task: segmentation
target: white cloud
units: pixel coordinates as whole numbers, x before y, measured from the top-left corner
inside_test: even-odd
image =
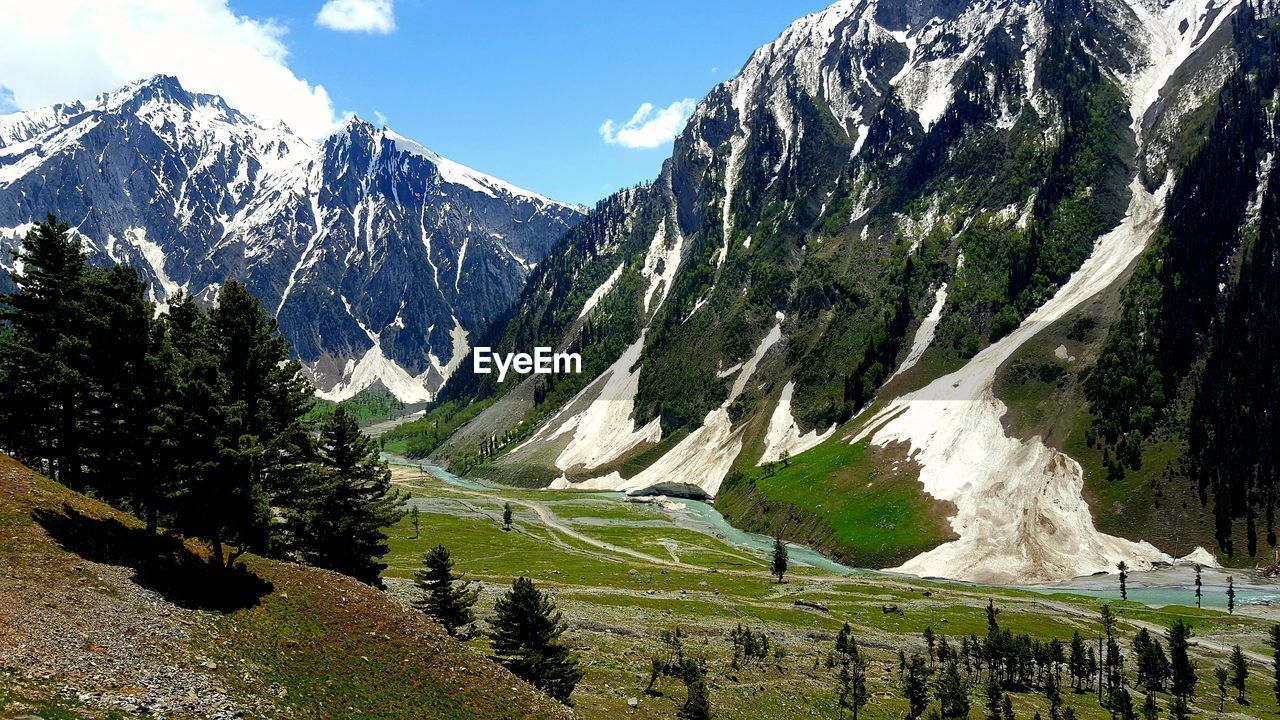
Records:
[[[0,0],[0,17],[5,17],[5,40],[0,45],[0,78],[11,92],[14,105],[23,110],[92,96],[155,74],[173,74],[190,90],[220,94],[233,106],[268,122],[283,120],[298,133],[315,139],[333,128],[337,120],[326,89],[296,76],[286,63],[285,29],[277,23],[235,15],[223,0],[61,0],[52,3],[23,0]]]
[[[651,103],[643,103],[628,121],[619,127],[612,119],[606,121],[599,127],[599,133],[606,143],[633,149],[643,149],[659,147],[672,140],[682,129],[696,107],[695,99],[687,98],[674,102],[664,109],[658,109]]]
[[[315,20],[318,25],[334,30],[341,31],[386,34],[396,30],[393,11],[393,0],[328,0],[321,9]]]

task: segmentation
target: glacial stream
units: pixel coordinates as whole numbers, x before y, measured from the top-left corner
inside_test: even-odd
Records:
[[[1154,607],[1173,605],[1195,607],[1194,571],[1191,565],[1161,566],[1148,571],[1130,573],[1127,582],[1128,600]],[[772,550],[774,540],[768,536],[745,531],[732,525],[709,503],[692,500],[676,499],[683,509],[665,509],[658,505],[678,527],[698,531],[750,552],[766,554]],[[1205,567],[1202,572],[1202,607],[1225,611],[1227,604],[1227,576],[1234,576],[1237,606],[1280,606],[1280,585],[1267,583],[1242,570]],[[1066,592],[1112,600],[1121,599],[1116,574],[1079,577],[1059,583],[1036,585],[1016,585],[1011,587],[1047,595]],[[795,564],[837,575],[872,573],[895,577],[897,573],[850,567],[837,562],[809,548],[788,543],[789,559]],[[443,482],[467,490],[481,492],[500,492],[504,487],[458,476],[442,468],[384,454],[383,458],[393,465],[417,468]],[[578,495],[623,501],[625,492],[591,492]],[[962,581],[944,580],[951,583],[971,585]]]

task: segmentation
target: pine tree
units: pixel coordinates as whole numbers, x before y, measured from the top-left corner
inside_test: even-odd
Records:
[[[85,315],[81,282],[87,266],[80,238],[51,214],[46,222],[36,224],[25,237],[16,258],[23,270],[9,274],[18,292],[3,297],[0,306],[0,325],[6,328],[0,340],[0,445],[19,461],[42,470],[75,490],[85,489],[81,473],[83,462],[80,431],[86,397],[85,371],[91,349],[81,336]]]
[[[950,720],[958,720],[969,717],[970,703],[967,686],[962,679],[955,663],[951,662],[947,665],[942,677],[939,682],[937,693],[943,718]]]
[[[1195,573],[1195,595],[1197,604],[1197,608],[1201,608],[1202,588],[1202,566],[1197,562],[1194,567]]]
[[[705,670],[699,666],[699,671],[686,673],[691,676],[686,678],[687,693],[685,702],[677,712],[677,720],[709,720],[711,717],[708,687],[706,681]]]
[[[391,488],[391,472],[380,458],[377,443],[362,433],[355,418],[340,404],[334,411],[323,421],[316,446],[317,460],[303,488],[295,492],[288,521],[293,549],[304,562],[352,576],[368,584],[381,587],[380,573],[387,566],[378,560],[389,552],[386,529],[403,518],[403,498]]]
[[[1167,632],[1171,666],[1171,692],[1175,697],[1185,701],[1193,697],[1197,680],[1194,665],[1189,657],[1189,640],[1193,634],[1190,627],[1181,619],[1177,619]]]
[[[475,619],[473,608],[479,596],[479,589],[471,589],[469,582],[463,580],[463,576],[453,574],[453,562],[446,546],[438,545],[424,556],[424,567],[415,573],[415,584],[422,595],[415,604],[444,627],[450,636],[457,637],[461,631],[464,635]]]
[[[411,507],[410,513],[413,529],[413,539],[416,540],[420,538],[420,509],[415,505]]]
[[[1119,582],[1120,592],[1122,600],[1127,600],[1127,589],[1126,585],[1127,577],[1127,566],[1124,561],[1120,561],[1117,566],[1119,573]]]
[[[497,600],[490,636],[494,653],[498,661],[514,673],[561,702],[567,703],[583,672],[579,667],[577,656],[558,640],[566,629],[561,615],[550,598],[540,591],[528,577],[514,579],[512,589]]]
[[[1273,650],[1273,693],[1278,703],[1280,703],[1280,624],[1274,624],[1271,629],[1271,643]]]
[[[780,536],[775,536],[771,564],[771,571],[779,583],[783,582],[785,574],[788,568],[788,551],[786,546]]]
[[[504,503],[503,516],[503,530],[508,531],[512,528],[512,509],[509,502]]]
[[[221,440],[219,470],[215,488],[206,493],[215,503],[207,509],[214,516],[209,539],[214,546],[214,559],[222,564],[223,544],[230,543],[240,547],[227,557],[224,565],[230,566],[238,555],[248,550],[271,551],[271,505],[292,505],[307,473],[312,439],[302,419],[313,403],[311,385],[302,377],[299,363],[289,358],[289,347],[279,332],[278,325],[243,286],[231,280],[221,288],[216,306],[208,313],[208,346],[222,376],[221,410],[226,428]]]
[[[1001,720],[1002,712],[1002,703],[1005,697],[1003,690],[999,682],[993,676],[988,679],[985,688],[985,696],[986,720]]]
[[[917,655],[912,655],[907,665],[902,688],[903,696],[907,700],[909,709],[908,716],[911,720],[918,720],[924,712],[928,704],[929,697],[928,670],[924,660]]]
[[[1220,706],[1220,713],[1224,709],[1227,692],[1227,688],[1229,680],[1229,674],[1226,668],[1220,667],[1216,667],[1215,674],[1219,694]]]
[[[850,624],[846,622],[838,633],[835,642],[835,650],[839,660],[840,670],[838,678],[838,706],[842,717],[845,709],[852,710],[853,719],[857,720],[862,707],[870,700],[866,682],[866,665],[852,631]]]
[[[1246,682],[1248,675],[1248,668],[1246,659],[1239,644],[1235,645],[1230,659],[1231,669],[1231,681],[1237,692],[1237,701],[1241,704],[1247,704],[1246,697]]]
[[[1236,592],[1235,594],[1233,577],[1228,576],[1227,581],[1228,585],[1226,593],[1227,599],[1227,603],[1229,614],[1234,614]]]

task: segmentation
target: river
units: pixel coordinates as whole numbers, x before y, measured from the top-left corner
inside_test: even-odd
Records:
[[[1127,579],[1127,599],[1156,608],[1171,605],[1195,607],[1194,570],[1191,565],[1173,565],[1142,572],[1130,572]],[[774,542],[771,537],[746,531],[733,526],[709,503],[693,500],[678,499],[679,509],[661,508],[676,525],[708,534],[736,547],[759,553],[770,553]],[[1202,572],[1202,607],[1219,610],[1227,609],[1227,576],[1235,577],[1236,603],[1238,607],[1280,605],[1280,586],[1255,577],[1252,572],[1205,567]],[[1081,577],[1062,582],[1036,585],[1016,585],[1011,587],[1043,594],[1072,593],[1112,600],[1120,600],[1118,575],[1111,574]],[[442,468],[383,453],[383,459],[393,465],[415,468],[449,485],[477,492],[499,492],[508,488],[458,476]],[[898,574],[843,565],[807,547],[788,543],[788,558],[796,565],[809,567],[833,574],[876,573],[892,577]],[[625,492],[593,492],[578,495],[624,500]]]

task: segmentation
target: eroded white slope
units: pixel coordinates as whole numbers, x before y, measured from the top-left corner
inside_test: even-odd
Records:
[[[1152,195],[1135,179],[1128,212],[1120,225],[1097,241],[1092,255],[1051,300],[1029,316],[1015,331],[978,354],[961,369],[896,400],[870,420],[855,441],[870,435],[875,446],[907,443],[911,459],[920,465],[920,481],[931,496],[954,503],[957,511],[950,524],[960,538],[912,559],[896,569],[913,574],[998,583],[1047,581],[1112,570],[1121,559],[1134,569],[1149,569],[1153,562],[1173,560],[1148,543],[1131,541],[1097,532],[1082,494],[1083,476],[1079,463],[1034,437],[1026,441],[1006,436],[1001,420],[1006,408],[991,390],[997,369],[1027,340],[1117,279],[1142,250],[1162,217],[1163,195]]]
[[[784,386],[777,405],[771,417],[765,440],[765,448],[757,464],[760,465],[781,460],[784,453],[789,457],[797,455],[822,443],[834,433],[837,427],[834,423],[827,431],[819,432],[816,428],[808,433],[802,433],[791,412],[791,401],[796,383],[792,380]]]
[[[935,293],[935,302],[930,312],[921,323],[914,336],[912,347],[907,357],[894,373],[891,379],[911,368],[921,359],[933,340],[947,297],[947,284],[943,283]]]
[[[710,497],[715,496],[743,446],[743,427],[734,429],[727,409],[741,394],[767,352],[782,339],[780,312],[778,321],[762,340],[752,357],[745,362],[722,406],[708,413],[701,426],[690,434],[653,464],[631,478],[624,479],[617,472],[571,485],[561,479],[552,484],[553,488],[593,489],[636,492],[658,487],[678,489],[672,486],[681,486],[681,493],[700,492]]]
[[[565,421],[558,432],[574,431],[572,438],[556,460],[556,467],[562,471],[578,468],[592,470],[609,463],[640,445],[657,443],[662,437],[660,421],[656,418],[641,428],[636,428],[633,419],[640,372],[638,363],[643,347],[645,332],[602,376],[603,384],[596,399],[583,410]]]

